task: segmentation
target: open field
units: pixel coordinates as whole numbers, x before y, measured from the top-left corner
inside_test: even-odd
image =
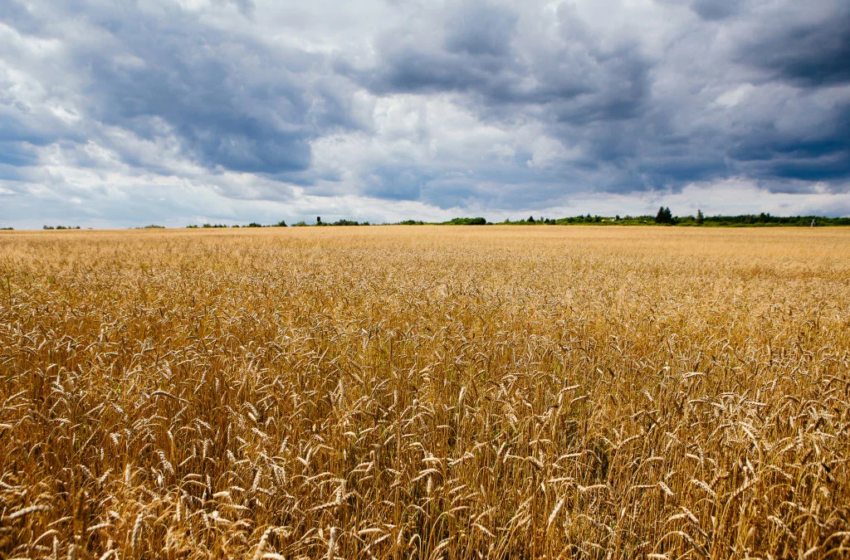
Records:
[[[503,558],[846,558],[850,553],[850,229],[544,228],[518,227],[395,227],[185,231],[1,233],[0,251],[0,558]]]

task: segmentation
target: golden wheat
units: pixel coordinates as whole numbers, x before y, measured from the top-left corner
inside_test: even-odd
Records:
[[[0,558],[482,558],[842,558],[850,549],[850,229],[763,230],[525,227],[375,227],[269,230],[3,233],[0,245]]]

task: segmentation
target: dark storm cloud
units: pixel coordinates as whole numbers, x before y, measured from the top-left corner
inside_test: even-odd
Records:
[[[377,46],[380,62],[368,71],[350,72],[360,82],[376,93],[420,93],[449,92],[470,94],[481,112],[501,107],[505,111],[520,111],[527,106],[552,106],[555,120],[581,123],[601,119],[627,118],[636,112],[647,93],[650,65],[641,55],[637,46],[626,41],[604,47],[569,9],[558,11],[560,37],[541,42],[527,36],[521,45],[515,41],[519,16],[517,10],[477,2],[467,3],[460,2],[436,21],[422,23],[420,32],[431,39],[425,41],[406,27],[387,31],[378,39]]]
[[[728,170],[722,158],[686,153],[679,157],[667,153],[666,143],[678,141],[666,136],[659,121],[665,118],[653,115],[660,108],[651,104],[652,74],[655,64],[632,39],[608,39],[598,36],[566,5],[557,11],[554,33],[547,37],[517,37],[518,12],[473,2],[448,11],[436,24],[433,35],[441,40],[423,41],[403,28],[386,32],[378,43],[380,62],[370,71],[361,71],[355,78],[379,95],[397,92],[424,94],[448,93],[462,96],[461,101],[481,118],[493,122],[509,122],[520,117],[538,120],[557,138],[582,144],[594,162],[575,162],[551,178],[566,188],[593,188],[603,190],[626,191],[664,187],[721,175]],[[518,168],[528,182],[534,182],[528,169]],[[654,156],[658,152],[658,161],[643,156]],[[442,38],[438,30],[447,30]]]
[[[310,140],[329,131],[357,126],[347,115],[347,102],[327,82],[334,76],[322,76],[323,59],[291,48],[271,48],[240,33],[229,33],[199,23],[196,17],[175,6],[151,12],[129,9],[127,4],[116,7],[78,3],[71,23],[82,36],[94,29],[96,40],[68,41],[64,59],[74,80],[83,83],[80,97],[88,120],[121,127],[147,140],[163,133],[175,134],[181,141],[184,154],[204,166],[238,171],[276,174],[305,171],[310,166]],[[21,33],[30,30],[49,36],[52,29],[32,23],[33,17],[13,2],[5,14],[12,24],[21,24]],[[239,11],[251,13],[252,2],[238,2]],[[28,139],[35,131],[20,131],[19,139]],[[58,11],[52,16],[58,20],[70,15]],[[133,153],[127,153],[126,162],[135,164]]]
[[[737,60],[768,72],[770,78],[788,81],[800,87],[814,87],[850,83],[850,3],[840,4],[823,19],[815,22],[783,21],[768,25],[762,24],[758,30],[759,35],[741,45]]]
[[[705,23],[692,24],[691,35],[705,37],[705,44],[695,46],[693,69],[685,57],[678,67],[664,59],[648,55],[634,39],[602,36],[589,27],[567,4],[557,10],[554,35],[522,35],[518,23],[520,10],[478,3],[458,3],[429,24],[430,33],[411,34],[407,27],[386,31],[377,43],[380,62],[369,71],[359,73],[357,80],[380,95],[398,92],[423,94],[446,93],[456,95],[482,118],[506,123],[522,115],[542,121],[551,134],[567,143],[581,143],[592,158],[598,173],[582,171],[574,161],[561,178],[571,182],[578,175],[595,189],[624,192],[651,189],[678,189],[691,182],[716,180],[738,173],[760,180],[826,181],[850,178],[846,128],[847,98],[834,100],[832,110],[812,112],[806,123],[779,130],[773,123],[784,114],[752,115],[747,105],[723,110],[706,93],[714,83],[727,81],[736,67],[754,70],[750,80],[759,85],[788,82],[803,90],[775,107],[790,115],[807,111],[805,95],[850,80],[850,6],[825,2],[819,7],[825,15],[819,21],[802,24],[781,5],[769,6],[766,12],[754,13],[748,2],[696,0],[689,6]],[[727,58],[711,51],[712,25],[740,26],[748,32]],[[673,71],[686,81],[690,95],[673,99],[654,89],[654,83]],[[686,48],[678,38],[666,48],[670,56]],[[758,92],[745,103],[759,105]]]
[[[309,139],[336,127],[352,126],[345,113],[345,102],[336,98],[331,88],[314,88],[311,75],[322,63],[321,59],[292,49],[273,50],[252,40],[197,25],[176,9],[162,17],[116,18],[111,14],[98,23],[109,28],[125,53],[142,60],[138,65],[132,60],[125,63],[99,50],[74,53],[80,64],[89,69],[88,98],[92,101],[90,110],[100,121],[119,124],[145,135],[151,117],[162,119],[183,139],[186,150],[206,165],[247,172],[278,173],[307,170],[310,163]]]
[[[744,3],[739,0],[694,0],[691,4],[691,8],[702,18],[706,20],[722,20],[738,13]]]
[[[212,0],[189,7],[173,2],[0,2],[0,180],[18,181],[27,176],[38,186],[52,183],[69,197],[74,183],[46,166],[193,180],[198,165],[209,178],[239,172],[238,181],[210,186],[227,198],[282,200],[293,184],[319,196],[339,196],[347,193],[391,201],[419,201],[440,208],[491,205],[497,208],[556,205],[574,193],[678,192],[690,184],[747,178],[773,192],[806,192],[815,188],[839,193],[850,181],[850,4],[846,0],[813,0],[805,5],[790,0],[660,0],[652,5],[620,5],[613,1],[560,3],[497,1],[403,2],[363,7],[376,12],[352,23],[337,13],[342,8],[320,0],[294,7],[260,0]],[[338,140],[345,148],[317,161],[318,144],[332,147]],[[309,12],[302,29],[288,21]],[[428,120],[428,107],[438,103],[438,117]],[[468,118],[463,127],[439,119]],[[85,199],[87,186],[72,194]]]

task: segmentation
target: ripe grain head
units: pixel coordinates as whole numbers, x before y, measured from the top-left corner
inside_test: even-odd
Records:
[[[837,557],[850,546],[850,456],[850,233],[847,229],[691,230],[659,228],[375,227],[367,228],[295,228],[286,230],[0,233],[0,555],[143,558],[161,552],[171,557],[334,558],[611,557]]]

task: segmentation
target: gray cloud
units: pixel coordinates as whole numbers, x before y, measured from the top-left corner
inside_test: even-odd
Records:
[[[39,196],[90,201],[95,206],[110,180],[135,190],[155,181],[165,190],[208,188],[226,200],[297,202],[308,198],[380,200],[392,204],[421,203],[435,209],[549,207],[579,197],[683,192],[689,184],[709,185],[737,177],[777,193],[846,192],[850,177],[850,6],[839,0],[818,0],[799,7],[788,0],[740,1],[669,0],[639,7],[612,1],[560,3],[469,0],[403,4],[366,0],[351,10],[320,1],[301,6],[248,0],[183,3],[161,0],[144,3],[22,2],[11,0],[0,4],[0,197],[12,195],[33,209]],[[144,212],[154,211],[158,199],[145,199]]]
[[[649,64],[641,55],[639,46],[625,40],[605,46],[584,24],[574,12],[564,5],[555,13],[556,23],[551,37],[517,36],[521,8],[462,2],[436,14],[413,14],[418,26],[416,33],[411,33],[410,22],[398,28],[385,31],[377,40],[378,62],[371,68],[355,73],[354,78],[377,94],[454,92],[475,96],[469,101],[482,112],[497,109],[514,112],[529,107],[551,106],[556,120],[583,123],[599,119],[617,119],[631,116],[647,93]]]
[[[722,20],[739,13],[743,3],[737,0],[694,0],[691,4],[691,8],[702,18],[706,20]]]
[[[560,140],[585,145],[592,162],[583,170],[573,165],[563,178],[589,180],[596,189],[622,191],[681,187],[691,182],[712,180],[740,172],[761,180],[776,179],[780,190],[784,179],[827,181],[850,177],[847,144],[842,126],[848,106],[847,99],[837,100],[831,110],[811,112],[808,123],[779,131],[776,125],[777,113],[761,118],[747,114],[760,101],[758,91],[733,107],[719,109],[708,95],[710,84],[725,75],[700,74],[699,64],[693,69],[645,54],[638,40],[613,38],[593,31],[569,5],[562,5],[554,19],[554,34],[516,37],[517,15],[500,8],[471,4],[442,14],[432,29],[450,29],[447,39],[427,42],[410,36],[405,28],[387,32],[379,42],[379,63],[358,77],[365,86],[380,94],[399,92],[427,94],[449,92],[465,96],[463,102],[483,117],[508,120],[519,114],[535,116]],[[770,14],[774,25],[764,25],[740,3],[694,2],[690,7],[704,20],[741,20],[733,23],[754,32],[726,58],[705,50],[694,55],[711,58],[709,62],[729,71],[737,64],[753,68],[751,81],[768,86],[772,80],[789,81],[810,92],[846,80],[849,65],[845,62],[850,27],[845,8],[822,9],[830,17],[800,25],[777,8]],[[679,73],[690,90],[686,99],[666,96],[652,83],[667,74]],[[807,110],[806,95],[793,91],[776,110],[792,114]],[[685,50],[688,43],[677,38],[667,48]],[[479,18],[468,17],[470,10],[478,10]],[[599,174],[587,173],[587,167],[597,167]],[[710,124],[711,113],[723,113]],[[472,48],[457,49],[456,45],[476,45]],[[454,24],[472,20],[473,26]],[[817,134],[805,129],[814,124]]]
[[[850,5],[844,2],[836,4],[833,9],[824,11],[822,16],[814,20],[783,18],[783,14],[773,13],[770,24],[762,24],[754,38],[744,42],[740,47],[737,60],[766,71],[769,79],[784,80],[801,87],[816,87],[850,83]]]
[[[322,62],[317,57],[292,49],[273,50],[250,39],[199,26],[176,10],[156,18],[114,19],[114,13],[99,25],[113,27],[118,49],[134,59],[124,63],[98,49],[75,53],[79,63],[89,69],[89,81],[85,91],[91,115],[99,121],[130,128],[144,137],[152,132],[151,119],[161,120],[181,138],[186,152],[204,165],[249,172],[280,173],[307,170],[310,162],[309,139],[336,126],[349,126],[343,101],[335,99],[331,87],[318,87],[313,76]],[[149,40],[152,33],[158,41]]]
[[[457,11],[453,13],[447,22],[445,45],[446,50],[453,53],[463,53],[474,56],[504,57],[510,53],[510,45],[513,40],[518,16],[514,11],[504,6],[490,5],[484,2],[475,2],[461,5]]]
[[[19,7],[8,10],[12,24],[22,22],[20,28],[63,43],[62,63],[67,65],[68,78],[78,86],[75,97],[87,123],[118,126],[146,139],[168,133],[179,137],[184,155],[207,167],[259,173],[305,172],[310,166],[310,140],[323,133],[358,126],[347,115],[346,101],[334,87],[334,75],[323,75],[323,58],[294,48],[272,48],[243,33],[226,31],[200,23],[197,17],[176,6],[164,5],[152,12],[120,6],[78,4],[66,13],[57,8],[51,15],[51,21],[34,24],[32,15]],[[236,5],[242,13],[251,13],[251,3],[241,2]],[[32,128],[17,135],[22,140],[38,131]],[[124,159],[134,164],[133,153],[127,153]],[[71,24],[56,23],[67,17]]]

